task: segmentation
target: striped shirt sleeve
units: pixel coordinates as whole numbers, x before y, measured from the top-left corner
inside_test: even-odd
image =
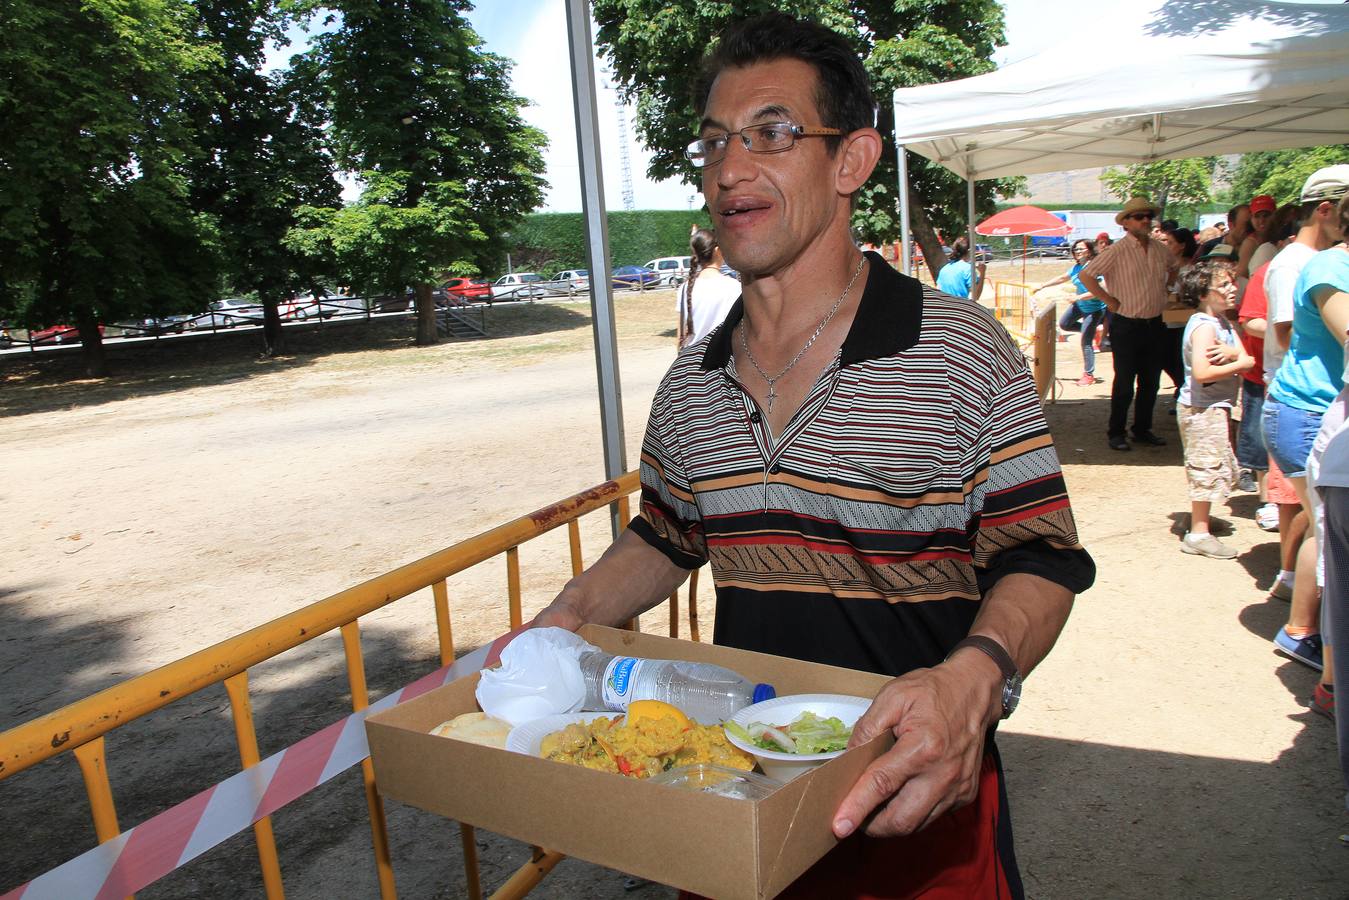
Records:
[[[641,496],[639,513],[629,527],[652,546],[663,553],[676,565],[689,570],[700,568],[707,560],[708,553],[701,515],[684,465],[674,421],[674,407],[670,393],[670,374],[666,375],[654,399],[644,438],[640,461]]]
[[[1080,543],[1060,465],[1029,371],[1009,341],[999,341],[994,353],[995,389],[991,394],[978,446],[988,454],[982,470],[976,466],[972,555],[982,595],[998,580],[1013,572],[1038,575],[1080,594],[1094,581],[1095,565]]]

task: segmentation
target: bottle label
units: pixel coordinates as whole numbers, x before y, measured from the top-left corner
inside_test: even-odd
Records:
[[[632,691],[641,668],[642,659],[630,657],[616,657],[607,665],[603,681],[603,700],[607,709],[617,711],[625,710],[632,698]]]

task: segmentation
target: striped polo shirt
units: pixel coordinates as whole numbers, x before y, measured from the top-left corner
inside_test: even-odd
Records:
[[[1148,238],[1145,245],[1132,236],[1128,235],[1102,251],[1087,264],[1082,276],[1105,276],[1109,291],[1121,302],[1116,313],[1129,318],[1153,318],[1161,315],[1168,302],[1167,285],[1175,257],[1166,245],[1159,240]]]
[[[1091,586],[1095,566],[1080,545],[1054,448],[1024,359],[1000,324],[978,305],[925,287],[870,254],[870,273],[855,319],[840,350],[781,434],[773,437],[755,401],[738,383],[730,337],[744,310],[739,300],[720,329],[681,352],[656,393],[641,455],[642,505],[632,530],[683,568],[712,564],[717,596],[716,643],[893,675],[938,663],[968,631],[982,596],[997,578],[1013,572],[1032,572],[1079,592]]]

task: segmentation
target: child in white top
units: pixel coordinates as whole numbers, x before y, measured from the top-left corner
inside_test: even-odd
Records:
[[[1228,261],[1205,258],[1180,274],[1180,301],[1197,309],[1184,328],[1182,356],[1186,376],[1178,398],[1177,417],[1183,445],[1191,509],[1191,525],[1181,544],[1182,552],[1222,559],[1236,558],[1237,553],[1209,533],[1211,503],[1228,499],[1237,477],[1237,465],[1230,442],[1230,416],[1240,386],[1240,373],[1252,368],[1255,361],[1245,350],[1227,313],[1234,309],[1238,288]]]

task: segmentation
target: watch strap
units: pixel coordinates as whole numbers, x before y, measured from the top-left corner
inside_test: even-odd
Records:
[[[966,647],[970,647],[978,649],[990,657],[999,667],[1005,680],[1019,678],[1019,672],[1015,663],[1008,652],[995,639],[982,635],[969,635],[956,644],[947,657]]]

